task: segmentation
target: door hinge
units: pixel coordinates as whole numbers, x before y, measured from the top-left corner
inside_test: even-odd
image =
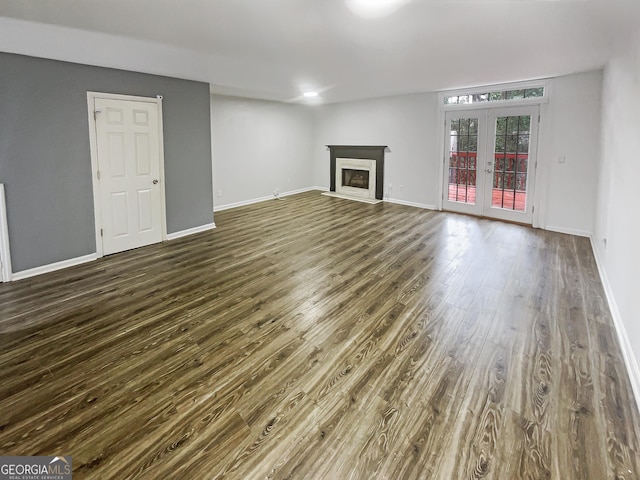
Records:
[[[103,237],[103,230],[101,227],[100,232],[100,236]]]
[[[539,113],[538,118],[538,122],[539,124],[541,120],[541,116]]]
[[[536,212],[535,211],[535,206],[532,206],[532,213]]]
[[[101,177],[101,173],[98,169],[97,174],[97,178],[99,181]]]
[[[97,120],[97,115],[100,113],[102,113],[102,110],[97,109],[93,111],[94,115],[94,120]]]

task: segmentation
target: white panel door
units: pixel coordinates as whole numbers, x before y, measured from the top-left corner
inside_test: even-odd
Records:
[[[103,254],[109,254],[119,252],[162,241],[162,200],[160,178],[160,149],[159,112],[157,103],[113,99],[95,98],[96,137],[102,228]]]

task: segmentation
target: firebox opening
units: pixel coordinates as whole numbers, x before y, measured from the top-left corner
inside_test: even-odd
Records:
[[[342,168],[342,184],[343,186],[359,188],[365,189],[369,189],[369,170],[364,170],[350,169]]]

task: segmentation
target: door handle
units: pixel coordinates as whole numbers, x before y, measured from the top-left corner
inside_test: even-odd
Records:
[[[158,179],[154,179],[152,183],[154,184],[154,185],[159,183],[159,180]]]
[[[486,173],[492,173],[492,170],[490,169],[486,169]]]

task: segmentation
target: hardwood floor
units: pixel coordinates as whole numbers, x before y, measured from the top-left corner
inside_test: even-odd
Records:
[[[370,205],[309,193],[216,213],[217,230],[112,256],[82,266],[0,286],[0,455],[73,455],[74,479],[216,479],[533,479],[640,479],[639,417],[588,240],[514,225],[390,204]]]

